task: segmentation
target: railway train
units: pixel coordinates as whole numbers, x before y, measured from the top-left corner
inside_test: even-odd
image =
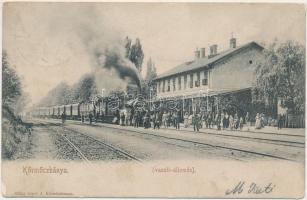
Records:
[[[60,119],[62,114],[65,113],[66,119],[77,120],[84,121],[82,120],[87,120],[89,119],[89,115],[92,114],[93,118],[97,121],[111,122],[115,116],[115,112],[110,111],[108,112],[103,102],[97,102],[92,101],[88,102],[84,102],[72,104],[63,105],[59,105],[46,107],[38,107],[32,110],[29,114],[31,117],[46,118],[51,118]]]
[[[93,120],[97,122],[114,123],[114,118],[119,116],[121,112],[131,112],[132,108],[137,104],[141,104],[138,98],[133,98],[127,99],[115,97],[106,97],[108,98],[100,99],[95,101],[91,101],[71,104],[64,105],[60,105],[44,107],[35,107],[32,111],[28,113],[28,116],[39,118],[49,118],[60,119],[62,114],[65,113],[66,119],[75,120],[85,121],[89,121],[90,114],[92,114]],[[143,106],[146,107],[147,105]]]

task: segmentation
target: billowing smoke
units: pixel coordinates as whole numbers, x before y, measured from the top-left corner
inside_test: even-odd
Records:
[[[139,77],[138,72],[134,65],[129,61],[121,55],[120,51],[113,48],[114,49],[106,49],[102,54],[99,51],[95,53],[95,55],[97,59],[100,63],[99,63],[101,67],[105,67],[108,69],[115,69],[121,79],[125,80],[128,78],[132,79],[138,86],[140,88],[141,86]]]
[[[34,3],[20,2],[15,4],[15,3],[6,4],[6,8],[4,26],[4,46],[8,54],[12,58],[12,65],[16,65],[17,72],[25,77],[27,92],[29,92],[33,101],[36,103],[54,87],[60,82],[64,81],[71,85],[75,84],[84,74],[93,73],[98,91],[104,89],[106,94],[111,91],[125,91],[128,85],[133,82],[139,85],[138,72],[133,64],[126,58],[125,39],[127,35],[130,36],[134,33],[126,32],[125,27],[126,20],[114,19],[115,13],[109,8],[118,5],[106,3],[55,3],[38,2]],[[37,87],[36,83],[40,83],[40,87]]]
[[[139,88],[141,87],[139,73],[134,64],[130,60],[125,57],[126,53],[126,50],[124,46],[124,40],[125,36],[121,35],[120,32],[115,29],[109,21],[107,21],[103,18],[95,16],[95,7],[88,11],[88,20],[82,19],[81,23],[78,23],[78,34],[85,49],[90,58],[91,64],[94,68],[95,74],[99,74],[99,76],[96,75],[96,82],[99,89],[105,88],[110,90],[109,84],[114,84],[115,87],[110,87],[113,89],[118,89],[120,86],[122,90],[126,90],[128,83],[134,82]],[[114,72],[116,72],[117,77],[114,77]],[[109,83],[100,85],[106,82],[105,79]],[[122,81],[118,81],[119,77]]]

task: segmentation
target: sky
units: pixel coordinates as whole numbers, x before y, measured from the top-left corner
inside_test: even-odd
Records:
[[[72,84],[78,81],[81,76],[94,70],[96,64],[93,57],[93,53],[96,48],[118,47],[127,35],[133,40],[139,37],[145,55],[142,74],[145,74],[147,60],[151,57],[155,63],[158,74],[162,73],[186,61],[193,60],[195,49],[205,47],[207,52],[212,44],[218,44],[218,51],[226,50],[229,46],[229,40],[232,34],[237,40],[237,45],[241,45],[251,41],[255,41],[261,44],[268,44],[275,39],[282,41],[287,40],[294,40],[305,45],[305,14],[304,5],[286,4],[273,4],[187,3],[37,3],[23,2],[15,3],[4,3],[3,10],[3,48],[7,53],[10,61],[22,79],[25,89],[29,93],[33,103],[37,103],[54,87],[62,81]],[[100,72],[101,76],[103,87],[109,87],[116,82],[121,83],[121,81],[109,77],[107,72]]]

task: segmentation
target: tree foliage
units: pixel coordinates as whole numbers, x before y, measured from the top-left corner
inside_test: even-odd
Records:
[[[56,87],[49,91],[47,95],[40,103],[40,105],[46,106],[49,105],[62,105],[67,103],[70,101],[69,96],[71,89],[69,85],[65,82],[60,82]]]
[[[14,68],[10,65],[7,54],[3,50],[2,59],[2,140],[1,149],[2,159],[9,159],[24,158],[27,156],[27,152],[31,145],[31,138],[30,125],[23,123],[19,115],[24,109],[28,99],[27,94],[23,90],[21,81]]]
[[[155,64],[152,60],[151,58],[150,58],[147,63],[147,69],[145,78],[148,82],[152,82],[151,81],[158,76],[157,75]]]
[[[24,92],[22,84],[21,79],[18,75],[15,70],[10,64],[8,60],[8,56],[6,52],[4,51],[3,50],[2,65],[2,105],[10,109],[15,115],[19,115],[25,108],[26,106],[29,102],[29,95],[25,92]]]
[[[144,53],[143,52],[141,43],[139,38],[138,37],[133,45],[131,45],[131,41],[127,36],[126,43],[126,54],[131,62],[135,65],[139,72],[139,74],[142,70],[142,66],[144,57]]]
[[[66,82],[62,82],[57,85],[56,87],[49,91],[45,98],[40,101],[39,105],[44,106],[62,105],[75,103],[88,101],[92,99],[96,94],[97,96],[97,90],[93,74],[86,74],[75,84],[71,86],[69,86]]]
[[[8,106],[11,107],[11,105],[17,101],[17,100],[21,95],[22,91],[20,78],[18,76],[15,70],[10,66],[6,52],[4,50],[2,57],[2,105]]]
[[[281,43],[276,41],[270,45],[268,49],[264,51],[265,59],[258,66],[255,72],[256,78],[256,86],[253,92],[253,102],[263,102],[268,105],[272,105],[278,99],[282,100],[282,106],[289,109],[290,112],[299,113],[304,112],[305,108],[305,47],[293,41],[288,41]]]
[[[127,36],[125,40],[125,45],[126,53],[125,54],[126,58],[128,58],[129,60],[131,48],[131,43],[132,43],[131,39]]]
[[[95,79],[93,74],[86,74],[86,75],[82,77],[79,83],[80,84],[77,84],[76,90],[75,90],[78,95],[78,97],[74,100],[77,100],[79,102],[87,101],[91,99],[96,95],[98,94],[97,89],[95,82]]]
[[[142,87],[142,95],[143,95],[147,98],[149,98],[155,96],[156,93],[155,84],[154,85],[152,81],[156,76],[157,78],[157,74],[155,65],[151,58],[150,58],[147,63],[147,69],[145,79],[144,81],[143,79],[141,83]]]

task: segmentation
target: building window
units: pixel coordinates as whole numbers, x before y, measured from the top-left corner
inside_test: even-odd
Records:
[[[208,71],[206,71],[208,70],[204,71],[204,79],[202,81],[202,85],[208,85]]]
[[[193,88],[193,74],[190,74],[190,88]]]
[[[197,80],[195,82],[195,87],[199,87],[200,85],[200,72],[197,72]]]
[[[181,76],[179,76],[178,79],[178,90],[181,90]]]
[[[176,78],[174,76],[173,81],[173,91],[177,90],[176,89]]]
[[[170,90],[170,79],[168,79],[167,92],[171,91]]]
[[[165,80],[163,80],[162,87],[162,92],[165,92]]]
[[[188,88],[187,87],[187,75],[184,75],[184,89]]]
[[[252,64],[253,63],[252,60],[249,60],[249,64]]]

